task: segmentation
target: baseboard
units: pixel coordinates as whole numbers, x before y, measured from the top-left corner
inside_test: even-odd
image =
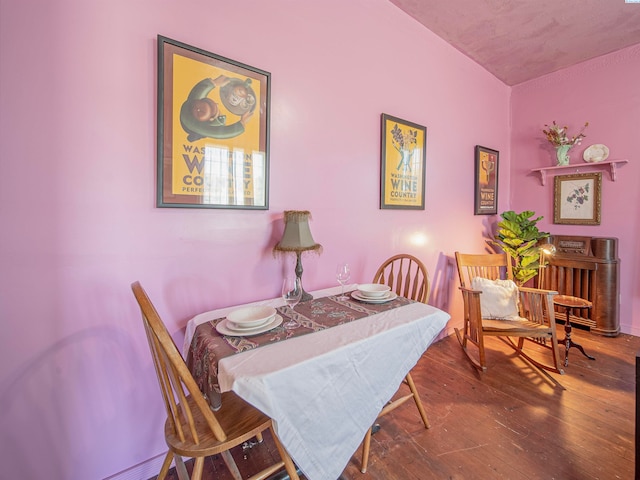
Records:
[[[632,326],[633,325],[621,325],[620,329],[622,333],[626,333],[635,336],[640,337],[640,328]]]
[[[157,477],[161,469],[166,453],[166,452],[129,468],[125,470],[108,477],[102,480],[146,480]]]

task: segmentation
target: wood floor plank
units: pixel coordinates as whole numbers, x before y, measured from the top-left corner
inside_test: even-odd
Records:
[[[367,474],[360,473],[360,449],[355,453],[342,475],[343,480],[456,480],[479,479],[536,480],[632,480],[635,475],[635,357],[640,348],[640,337],[621,334],[617,337],[602,337],[574,327],[572,338],[597,360],[588,360],[576,348],[571,349],[565,375],[544,373],[513,354],[513,350],[497,338],[487,341],[488,371],[481,374],[471,367],[454,336],[446,337],[430,347],[411,372],[427,411],[432,428],[425,429],[413,403],[409,402],[380,420],[381,430],[373,436]],[[232,452],[243,474],[257,470],[277,453],[271,437],[265,434],[265,442]],[[205,463],[204,479],[229,480],[231,476],[219,458],[213,457]],[[564,338],[564,328],[559,325],[558,336]],[[177,480],[173,469],[169,480]],[[190,472],[192,462],[186,462]]]

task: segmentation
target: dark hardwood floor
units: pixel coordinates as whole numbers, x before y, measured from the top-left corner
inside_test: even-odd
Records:
[[[572,347],[564,375],[542,373],[514,355],[512,350],[496,337],[487,339],[489,369],[485,374],[477,373],[466,360],[455,337],[450,336],[432,345],[412,371],[431,424],[430,430],[423,429],[415,405],[408,403],[380,420],[381,430],[373,436],[368,473],[359,473],[360,451],[356,452],[341,477],[345,480],[507,479],[512,480],[535,479],[584,480],[633,479],[635,470],[635,357],[640,348],[640,338],[623,334],[614,338],[600,337],[574,327],[572,337],[597,359],[588,360],[576,349]],[[241,472],[247,477],[267,457],[277,452],[270,437],[266,437],[263,443],[233,452]],[[207,458],[203,480],[226,480],[232,478],[219,457]],[[559,337],[564,338],[563,326],[559,326]],[[178,479],[172,470],[169,480]]]

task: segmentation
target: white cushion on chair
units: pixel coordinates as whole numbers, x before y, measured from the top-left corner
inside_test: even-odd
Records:
[[[518,308],[518,286],[511,280],[502,280],[500,279],[492,280],[480,277],[472,278],[471,289],[484,292],[480,296],[482,318],[516,320],[520,320]]]

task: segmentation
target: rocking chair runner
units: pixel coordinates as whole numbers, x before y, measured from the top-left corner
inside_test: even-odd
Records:
[[[475,368],[484,372],[487,368],[484,340],[484,336],[497,336],[502,338],[520,355],[539,368],[558,373],[563,374],[558,346],[553,297],[559,292],[522,287],[518,287],[518,314],[521,319],[513,320],[498,318],[484,318],[481,306],[482,291],[470,289],[473,278],[478,277],[491,280],[502,279],[513,280],[511,262],[506,254],[463,254],[455,253],[464,305],[464,324],[462,333],[458,328],[454,330],[465,353]],[[526,341],[532,342],[549,351],[552,360],[548,365],[533,358],[523,350]],[[477,355],[470,352],[470,346],[476,346]],[[518,337],[517,343],[511,337]]]
[[[429,281],[427,271],[423,263],[414,256],[407,254],[399,254],[388,259],[381,265],[374,276],[373,282],[389,285],[392,291],[397,294],[426,304],[429,296]],[[396,394],[392,400],[388,402],[378,415],[378,419],[397,408],[407,401],[413,399],[426,429],[431,428],[411,374],[408,372],[402,383],[408,387],[410,393],[404,394]],[[361,472],[366,473],[370,448],[371,437],[373,432],[373,426],[366,433],[363,443],[361,465]]]
[[[299,480],[295,465],[277,437],[271,419],[232,392],[222,393],[222,406],[214,414],[198,387],[169,333],[140,283],[136,282],[132,284],[133,293],[140,307],[150,349],[167,413],[165,428],[165,438],[169,449],[157,479],[164,480],[173,460],[176,460],[176,469],[180,478],[187,478],[187,472],[181,456],[195,458],[192,480],[201,480],[205,457],[220,453],[235,480],[243,478],[229,450],[254,437],[261,441],[263,431],[270,429],[280,457],[278,461],[250,477],[250,480],[264,479],[285,467],[291,480]]]

